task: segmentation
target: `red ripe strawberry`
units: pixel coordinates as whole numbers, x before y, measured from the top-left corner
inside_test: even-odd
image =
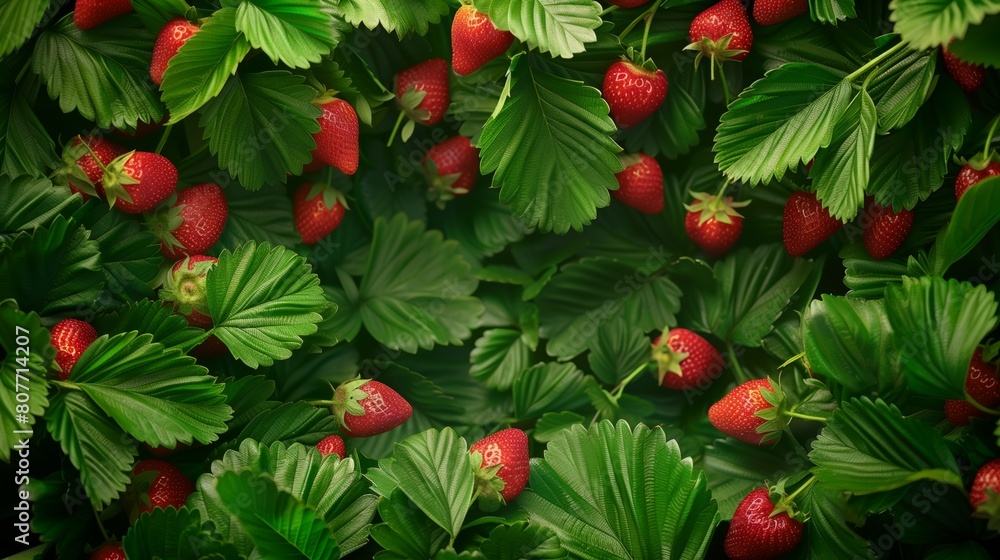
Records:
[[[74,23],[79,29],[84,30],[92,29],[109,20],[133,11],[131,0],[77,0],[73,14]]]
[[[739,0],[722,0],[702,12],[695,17],[689,27],[689,38],[691,42],[684,50],[697,50],[696,65],[704,57],[711,59],[714,73],[714,64],[732,60],[743,61],[752,47],[753,36],[745,8]]]
[[[158,85],[162,84],[164,74],[171,58],[177,54],[180,48],[201,28],[182,17],[169,20],[160,31],[155,42],[151,61],[150,74],[153,82]]]
[[[332,454],[336,454],[340,459],[344,458],[346,450],[344,440],[338,435],[330,435],[325,438],[316,444],[316,447],[322,456],[326,456]]]
[[[778,557],[794,549],[801,539],[803,527],[802,522],[792,518],[784,511],[775,515],[771,515],[775,508],[767,488],[757,488],[747,495],[736,508],[725,539],[724,548],[726,555],[733,560],[766,560]]]
[[[359,124],[358,117],[353,107],[346,100],[326,97],[327,101],[320,100],[319,106],[322,110],[322,116],[318,119],[321,129],[312,136],[317,146],[313,153],[313,161],[318,160],[339,170],[345,174],[352,175],[356,172],[359,164]]]
[[[720,197],[704,193],[693,193],[695,200],[692,204],[684,206],[688,211],[685,218],[685,229],[690,239],[697,245],[709,254],[717,258],[726,254],[738,240],[741,234],[743,226],[743,216],[735,209],[747,206],[750,201],[734,202],[732,197]]]
[[[122,212],[130,214],[138,214],[150,210],[168,198],[175,191],[178,175],[177,168],[166,158],[156,153],[132,151],[115,158],[105,168],[102,181],[109,203]]]
[[[177,260],[189,255],[204,253],[216,243],[222,234],[228,215],[228,206],[222,189],[216,183],[204,183],[179,191],[174,202],[160,211],[150,219],[151,228],[161,241],[161,253],[170,260]]]
[[[619,185],[619,189],[611,192],[612,196],[624,204],[646,214],[658,214],[664,209],[664,196],[663,177],[661,167],[655,159],[645,154],[637,154],[637,161],[634,156],[630,158],[622,158],[628,164],[623,171],[615,175]]]
[[[965,62],[955,55],[951,53],[944,47],[942,53],[945,65],[949,73],[962,89],[968,93],[975,93],[982,85],[986,76],[986,68],[982,65]]]
[[[342,384],[335,390],[331,411],[340,421],[346,435],[353,437],[368,437],[378,435],[393,429],[404,423],[412,414],[412,406],[394,390],[378,381],[362,379],[356,379]]]
[[[493,59],[507,51],[514,41],[514,36],[510,32],[497,29],[488,16],[469,5],[464,5],[458,9],[454,18],[451,30],[452,52],[452,66],[456,74],[467,75],[477,70]]]
[[[181,471],[171,464],[165,461],[157,459],[148,459],[137,462],[132,472],[132,487],[130,491],[135,498],[138,511],[133,511],[130,517],[132,521],[143,513],[150,512],[155,508],[166,508],[170,506],[179,509],[185,505],[188,497],[195,489],[193,484]]]
[[[866,206],[864,212],[867,219],[863,221],[863,241],[868,254],[875,259],[883,259],[895,253],[906,239],[913,225],[914,216],[912,211],[903,209],[896,213],[891,207],[884,207],[870,199]]]
[[[653,340],[652,345],[652,356],[657,365],[660,384],[667,388],[677,390],[691,389],[708,384],[721,373],[724,363],[721,354],[705,339],[692,331],[682,328],[675,328]]]
[[[964,384],[964,388],[967,395],[985,408],[992,409],[1000,406],[1000,378],[997,366],[993,363],[984,361],[982,347],[977,347],[970,362]],[[950,423],[955,426],[965,426],[971,424],[971,418],[989,418],[988,414],[976,407],[967,400],[946,400],[944,407],[945,414]]]
[[[173,305],[175,312],[185,316],[191,326],[207,329],[212,326],[212,319],[209,313],[207,301],[205,279],[208,271],[217,264],[217,258],[203,255],[193,255],[176,262],[171,269],[164,282],[164,286],[159,292],[160,299]]]
[[[98,337],[97,331],[89,323],[75,319],[64,319],[56,324],[50,331],[50,340],[56,351],[55,361],[62,370],[55,373],[60,380],[68,379],[73,368],[82,354]]]
[[[781,404],[784,400],[784,394],[780,387],[768,378],[750,380],[736,387],[709,408],[708,417],[713,426],[729,436],[754,445],[774,442],[780,437],[781,431],[787,422],[780,421],[778,413],[780,409],[774,403]]]
[[[108,542],[103,544],[92,552],[89,558],[91,560],[127,560],[123,547],[122,542]]]
[[[450,103],[448,64],[444,59],[434,58],[397,73],[396,94],[397,102],[402,111],[413,121],[430,126],[436,124],[442,120]],[[404,140],[406,135],[404,130]]]
[[[318,184],[304,183],[295,192],[293,196],[293,211],[296,228],[305,244],[313,245],[336,229],[346,212],[346,205],[342,194],[334,190]]]
[[[125,148],[114,142],[99,136],[77,136],[63,150],[63,166],[55,172],[55,184],[67,185],[73,193],[81,193],[84,200],[88,199],[92,196],[104,196],[104,190],[102,182],[103,168],[116,158],[126,152]],[[96,161],[91,152],[98,157]]]
[[[527,483],[530,474],[528,440],[526,435],[521,429],[507,428],[484,438],[471,446],[470,453],[478,453],[481,458],[478,464],[473,459],[473,466],[476,470],[477,488],[483,504],[499,505],[498,494],[506,504],[515,499],[523,490]],[[497,481],[502,481],[502,488]]]
[[[830,215],[817,198],[815,193],[795,192],[788,199],[784,208],[783,221],[783,238],[785,247],[788,253],[794,256],[802,256],[831,237],[845,225]]]
[[[996,176],[1000,175],[1000,163],[993,161],[980,162],[974,158],[963,166],[956,178],[955,185],[955,191],[956,199],[959,200],[969,188],[990,177]]]
[[[430,196],[443,200],[447,200],[456,196],[464,196],[469,192],[479,175],[480,162],[477,150],[472,146],[469,138],[459,135],[444,141],[428,150],[423,163],[425,173],[431,186]]]
[[[609,106],[610,114],[620,128],[628,128],[635,125],[649,117],[661,106],[667,94],[668,84],[666,77],[662,70],[651,70],[627,61],[620,60],[613,63],[606,72],[603,83],[602,94]]]
[[[767,26],[777,24],[809,12],[808,0],[756,0],[753,5],[752,14],[755,21],[762,26]]]
[[[618,6],[622,8],[629,9],[638,7],[648,3],[651,0],[609,0],[610,4]]]

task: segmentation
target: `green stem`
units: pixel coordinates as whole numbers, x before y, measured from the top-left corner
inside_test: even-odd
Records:
[[[603,10],[599,15],[599,17],[603,18],[605,16],[615,11],[620,8],[618,5],[613,5]]]
[[[798,413],[791,410],[787,410],[782,413],[786,416],[807,420],[821,422],[825,423],[827,420],[826,418]]]
[[[738,382],[741,384],[750,380],[742,368],[734,352],[732,345],[727,344],[727,353],[728,355]]]
[[[789,502],[793,502],[795,498],[799,496],[802,492],[813,484],[817,481],[815,475],[811,475],[810,479],[804,483],[791,494],[787,496],[786,500]]]
[[[401,111],[393,128],[386,146],[391,147],[393,143],[395,137],[405,117],[405,113]]]
[[[646,370],[649,364],[648,363],[644,363],[631,372],[627,377],[622,380],[614,390],[612,397],[616,401],[620,398],[628,384],[630,384],[635,378]]]
[[[868,62],[847,76],[845,80],[852,81],[869,70],[905,47],[907,43],[900,42]]]
[[[173,126],[172,124],[164,127],[164,130],[158,143],[154,153],[160,154],[168,139],[172,130]]]
[[[983,160],[988,162],[992,141],[997,128],[998,124],[1000,124],[1000,114],[993,118],[986,140],[984,147],[983,154]]]

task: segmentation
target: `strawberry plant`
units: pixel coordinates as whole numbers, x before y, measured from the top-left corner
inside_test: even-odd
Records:
[[[991,558],[1000,542],[1000,255],[1000,74],[994,33],[1000,30],[1000,3],[994,0],[169,0],[0,0],[0,464],[15,504],[0,556],[15,558],[176,559],[698,559]]]

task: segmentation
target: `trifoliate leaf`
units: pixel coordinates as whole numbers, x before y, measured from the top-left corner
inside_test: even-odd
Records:
[[[537,226],[544,231],[567,232],[570,228],[580,230],[595,218],[597,209],[608,205],[611,199],[608,190],[616,190],[618,185],[614,175],[624,168],[616,156],[621,149],[610,137],[617,129],[608,115],[609,110],[599,91],[580,82],[565,79],[531,66],[529,54],[514,56],[502,102],[484,127],[479,143],[482,159],[481,168],[484,173],[495,171],[493,186],[501,188],[500,199],[528,228]]]

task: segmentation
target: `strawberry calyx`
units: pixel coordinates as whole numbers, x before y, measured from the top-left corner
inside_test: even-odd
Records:
[[[484,460],[482,454],[478,451],[473,451],[470,455],[470,463],[473,469],[475,478],[475,495],[481,510],[487,512],[495,511],[505,503],[501,493],[506,484],[498,475],[499,470],[504,466],[500,463],[487,467],[483,467]]]
[[[331,411],[338,420],[342,426],[346,426],[345,419],[345,415],[349,413],[354,416],[363,416],[366,412],[364,407],[360,402],[369,397],[369,394],[360,388],[371,380],[359,377],[341,384],[334,390],[331,408]]]
[[[988,520],[987,527],[993,531],[1000,531],[1000,492],[990,486],[984,489],[985,500],[977,506],[972,516],[974,517]]]
[[[740,49],[730,49],[729,45],[735,34],[731,33],[716,40],[704,36],[698,41],[693,42],[684,47],[684,50],[690,50],[698,52],[694,62],[696,70],[702,58],[709,58],[712,64],[712,77],[714,80],[714,66],[734,59],[735,57],[748,52],[748,51]]]
[[[682,375],[681,363],[687,358],[689,354],[671,349],[667,343],[669,338],[664,331],[664,336],[660,336],[651,346],[652,352],[652,358],[657,366],[657,377],[659,385],[663,385],[663,379],[669,374]]]
[[[211,260],[207,260],[190,264],[191,257],[186,257],[181,263],[179,269],[168,274],[159,293],[160,298],[165,301],[173,302],[177,311],[186,316],[193,311],[208,315],[206,280],[207,273],[216,263]]]
[[[719,222],[731,225],[733,217],[744,217],[735,209],[745,207],[750,204],[750,201],[745,201],[735,202],[732,197],[722,197],[703,192],[696,192],[691,194],[696,200],[693,204],[685,205],[685,209],[691,212],[699,213],[698,225],[702,225],[712,218]]]
[[[109,207],[113,207],[116,201],[120,198],[130,204],[134,202],[124,186],[137,184],[141,182],[124,172],[124,168],[132,157],[136,152],[136,150],[132,150],[116,158],[103,167],[103,175],[102,179]]]

